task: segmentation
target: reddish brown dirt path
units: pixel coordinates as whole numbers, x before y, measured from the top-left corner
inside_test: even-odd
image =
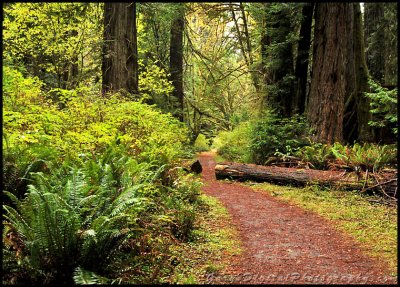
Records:
[[[202,179],[204,184],[203,191],[207,194],[219,199],[232,216],[232,220],[239,233],[243,251],[241,255],[231,262],[227,270],[216,274],[209,274],[207,279],[208,283],[265,284],[295,284],[299,283],[340,284],[396,284],[397,278],[387,276],[386,268],[380,265],[374,260],[361,253],[360,248],[350,237],[336,231],[328,221],[315,214],[276,199],[265,193],[254,191],[250,188],[239,184],[216,180],[214,172],[215,162],[213,153],[209,152],[199,154],[199,159],[203,167]]]

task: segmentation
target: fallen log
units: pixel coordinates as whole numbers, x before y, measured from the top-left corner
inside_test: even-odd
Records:
[[[390,197],[397,197],[397,174],[391,174],[377,184],[372,177],[363,177],[361,173],[337,171],[329,171],[306,169],[288,168],[273,166],[263,166],[252,164],[228,163],[218,163],[215,167],[215,174],[217,179],[231,179],[241,181],[249,180],[259,182],[268,182],[280,185],[289,185],[301,187],[311,184],[316,184],[322,186],[336,187],[347,190],[356,190],[373,191],[385,194]]]

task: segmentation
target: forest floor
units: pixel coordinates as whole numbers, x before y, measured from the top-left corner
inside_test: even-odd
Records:
[[[388,266],[363,253],[358,243],[348,235],[337,230],[331,222],[314,213],[275,198],[264,192],[256,192],[251,188],[238,183],[226,181],[217,181],[215,177],[215,153],[209,152],[204,152],[199,155],[199,159],[203,167],[202,178],[204,185],[202,189],[205,194],[217,198],[228,210],[232,218],[232,222],[238,231],[242,250],[241,255],[233,257],[228,267],[224,270],[207,276],[207,283],[214,284],[303,284],[307,283],[316,284],[397,284],[397,278],[389,275]]]

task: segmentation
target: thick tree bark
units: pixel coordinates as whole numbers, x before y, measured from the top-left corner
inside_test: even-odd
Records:
[[[295,102],[294,113],[303,114],[305,111],[306,98],[308,69],[309,57],[310,45],[311,41],[312,19],[314,8],[315,3],[305,3],[302,9],[302,18],[300,30],[300,38],[298,44],[298,48],[295,71],[296,83],[296,95]]]
[[[137,41],[136,18],[136,3],[117,3],[105,2],[104,7],[104,32],[103,36],[104,42],[103,49],[102,72],[102,87],[103,93],[123,91],[132,94],[138,94],[138,74]]]
[[[176,113],[179,120],[183,122],[184,97],[183,86],[183,43],[184,21],[184,4],[180,3],[178,8],[176,18],[173,20],[171,28],[170,49],[170,71],[171,75],[170,79],[174,87],[173,96],[178,100],[177,111]]]
[[[346,3],[317,3],[315,10],[315,19],[312,76],[307,116],[310,123],[315,132],[314,139],[319,142],[330,143],[343,141],[343,124],[344,102],[346,91],[346,66],[348,37],[352,37],[352,30],[349,26],[352,22],[347,20],[353,15],[353,8],[352,4]]]
[[[395,195],[397,188],[397,175],[393,175],[389,180],[383,181],[387,183],[378,186],[375,182],[371,181],[366,183],[361,178],[360,181],[354,173],[354,177],[347,176],[343,176],[343,172],[337,171],[305,170],[293,169],[290,171],[286,168],[256,165],[252,164],[226,163],[220,163],[215,166],[215,174],[217,179],[223,179],[227,178],[242,181],[250,180],[260,182],[269,182],[282,185],[304,186],[311,183],[326,186],[333,186],[351,190],[357,189],[360,190],[364,189],[375,190],[380,192],[382,187],[389,196]]]

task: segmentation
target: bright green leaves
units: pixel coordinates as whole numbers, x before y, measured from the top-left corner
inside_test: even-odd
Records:
[[[374,115],[374,120],[370,121],[368,125],[379,127],[383,127],[388,125],[395,126],[391,128],[396,135],[398,132],[398,128],[396,127],[397,119],[397,89],[389,90],[380,86],[380,85],[371,79],[370,78],[369,84],[373,91],[364,95],[371,99],[371,108],[370,112]]]
[[[96,52],[101,52],[101,36],[100,5],[88,3],[12,3],[4,7],[3,37],[5,58],[14,63],[24,63],[31,73],[42,78],[48,84],[52,87],[60,87],[68,84],[62,78],[68,71],[71,64],[86,63],[80,70],[80,79],[89,78],[85,71],[98,69],[99,63],[94,63],[95,58],[97,62]]]
[[[10,148],[17,145],[34,144],[44,144],[54,147],[64,154],[76,160],[79,153],[99,153],[111,142],[119,138],[122,144],[130,146],[131,153],[144,160],[166,163],[178,156],[187,137],[187,132],[183,125],[168,115],[162,114],[154,108],[137,102],[128,101],[116,95],[105,100],[84,89],[71,90],[53,89],[46,93],[41,91],[41,82],[33,78],[24,78],[21,73],[8,67],[4,67],[5,91],[3,132],[6,138]],[[150,85],[149,89],[153,90]]]
[[[265,117],[255,122],[252,128],[252,137],[250,148],[254,161],[259,164],[264,164],[267,159],[277,153],[287,154],[303,146],[307,145],[306,137],[309,135],[309,130],[308,125],[304,118],[299,116],[281,119],[270,114]]]

